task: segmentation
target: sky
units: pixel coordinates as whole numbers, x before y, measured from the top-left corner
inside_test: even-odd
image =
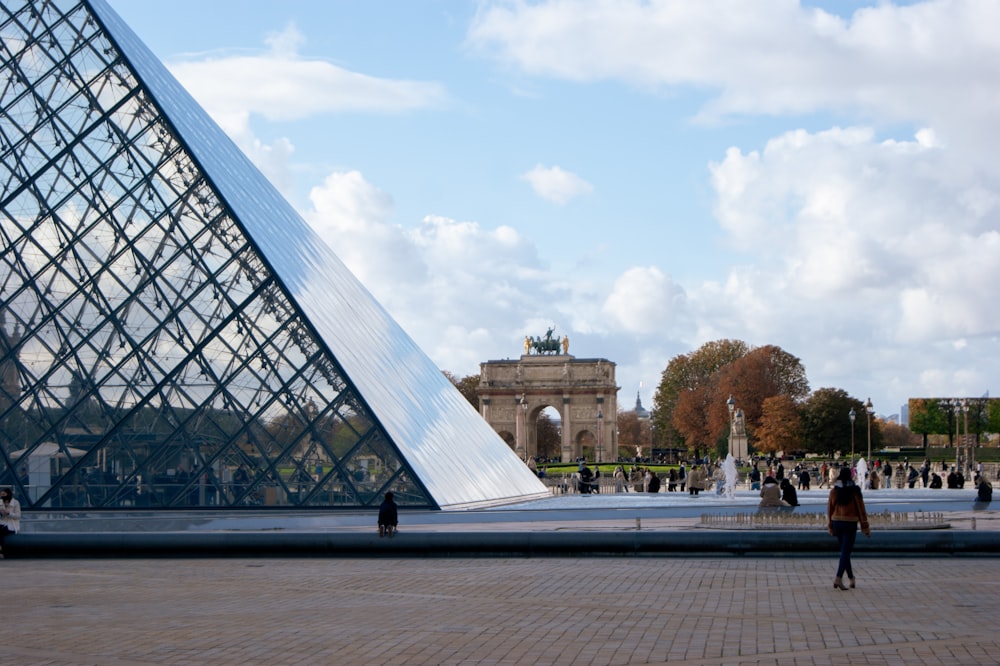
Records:
[[[720,338],[777,346],[801,359],[812,388],[838,387],[891,416],[911,397],[983,396],[1000,376],[1000,159],[1000,39],[1000,2],[983,1],[839,2],[672,0],[405,1],[335,0],[108,0],[112,6],[289,200],[440,368],[461,376],[478,373],[481,361],[519,357],[525,335],[568,335],[572,356],[615,361],[620,405],[630,409],[638,394],[647,409],[669,360]]]

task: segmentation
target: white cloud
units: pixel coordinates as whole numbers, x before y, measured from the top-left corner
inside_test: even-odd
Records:
[[[566,171],[558,166],[546,167],[540,164],[520,176],[523,180],[527,181],[533,190],[539,197],[560,205],[564,205],[577,196],[588,194],[593,190],[591,184],[573,173]]]
[[[879,141],[871,128],[846,128],[814,133],[793,131],[769,141],[762,151],[729,150],[721,163],[711,165],[719,222],[746,259],[746,265],[733,267],[722,291],[707,285],[688,289],[689,301],[701,319],[724,325],[726,318],[711,304],[722,301],[728,310],[729,323],[710,332],[775,344],[819,365],[807,368],[813,381],[839,386],[867,384],[872,394],[890,387],[904,395],[981,394],[996,369],[990,349],[1000,331],[1000,313],[990,306],[992,285],[1000,281],[1000,206],[989,183],[996,182],[997,172],[967,164],[954,150],[939,147],[922,131],[913,141]],[[953,368],[970,368],[962,374]]]
[[[642,87],[682,86],[717,91],[700,115],[709,120],[730,114],[798,114],[832,109],[933,126],[945,136],[971,147],[986,140],[996,148],[1000,143],[991,129],[1000,111],[1000,72],[994,65],[1000,58],[1000,43],[991,27],[1000,24],[1000,3],[939,0],[900,6],[884,3],[859,10],[848,20],[786,0],[762,0],[750,3],[674,0],[647,2],[636,0],[550,0],[536,3],[516,2],[489,2],[479,12],[466,37],[472,46],[529,74],[579,81],[620,80]]]
[[[271,50],[255,55],[229,55],[172,63],[170,70],[201,104],[216,118],[227,119],[239,118],[245,114],[259,114],[270,120],[297,120],[321,114],[351,112],[397,113],[442,106],[448,101],[443,85],[435,82],[385,79],[354,72],[325,61],[303,58],[297,51],[305,40],[293,24],[282,32],[271,35],[266,42]]]
[[[389,223],[393,205],[389,196],[356,172],[334,173],[311,192],[312,209],[305,214],[309,222],[352,271],[441,367],[460,373],[476,372],[479,362],[496,355],[498,348],[519,352],[527,321],[534,316],[558,311],[549,302],[571,302],[567,289],[557,285],[543,266],[533,245],[510,226],[483,229],[478,223],[428,215],[417,227],[407,228]]]
[[[389,219],[393,211],[393,202],[389,195],[371,184],[357,171],[329,174],[321,186],[313,187],[310,194],[312,209],[304,214],[311,225],[361,281],[373,292],[387,284],[421,282],[427,279],[428,268],[414,249],[403,229],[390,223]]]
[[[990,287],[1000,278],[995,257],[1000,256],[999,134],[993,130],[1000,111],[1000,46],[990,29],[1000,23],[1000,4],[936,1],[897,7],[887,3],[857,11],[848,21],[786,0],[739,3],[619,0],[558,0],[531,2],[486,3],[468,33],[469,43],[529,74],[580,81],[620,80],[648,90],[684,86],[712,94],[698,118],[710,121],[733,115],[835,113],[852,127],[786,131],[760,146],[734,146],[709,168],[717,220],[737,266],[713,268],[717,276],[701,284],[677,284],[666,267],[583,263],[566,273],[553,273],[530,238],[501,223],[491,228],[439,214],[395,223],[392,197],[356,171],[334,172],[312,190],[307,219],[440,366],[461,373],[475,372],[482,359],[519,355],[523,334],[538,334],[553,323],[572,338],[571,354],[608,357],[652,386],[670,357],[722,336],[778,345],[803,358],[815,385],[868,386],[861,393],[942,394],[942,387],[978,396],[1000,369],[993,358],[1000,326]],[[332,112],[394,113],[441,107],[450,100],[438,83],[375,78],[301,55],[304,39],[293,26],[267,38],[268,51],[177,63],[171,68],[270,178],[286,190],[295,146],[285,138],[263,143],[251,129],[251,119],[294,120]],[[557,166],[539,165],[520,176],[540,198],[562,205],[594,190],[586,180]],[[910,126],[913,140],[881,140]]]
[[[669,331],[675,331],[682,328],[678,320],[686,318],[685,291],[657,267],[636,267],[627,270],[617,278],[603,305],[602,311],[622,332],[665,335]]]

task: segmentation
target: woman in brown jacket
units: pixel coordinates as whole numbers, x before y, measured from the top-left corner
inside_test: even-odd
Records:
[[[847,590],[842,581],[845,571],[848,577],[850,588],[855,588],[855,579],[851,562],[851,553],[853,549],[859,524],[864,535],[870,537],[870,528],[861,490],[852,480],[851,469],[845,466],[841,469],[837,480],[830,492],[827,510],[829,533],[837,538],[840,545],[840,558],[834,585],[834,589]]]

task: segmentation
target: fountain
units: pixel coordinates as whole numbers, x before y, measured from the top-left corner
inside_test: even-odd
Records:
[[[723,469],[725,477],[725,483],[724,487],[725,495],[730,498],[734,498],[736,486],[738,482],[738,472],[733,454],[729,453],[726,458],[723,464]]]
[[[864,490],[868,490],[870,487],[870,483],[867,463],[864,458],[859,458],[859,459],[855,466],[855,474],[856,472],[855,482]]]
[[[826,530],[828,523],[827,514],[817,512],[795,513],[785,511],[759,512],[753,513],[715,514],[701,514],[699,523],[695,527],[730,530],[748,529],[813,530]],[[886,510],[869,514],[869,520],[873,528],[881,530],[926,530],[949,529],[951,525],[943,512],[895,512]]]

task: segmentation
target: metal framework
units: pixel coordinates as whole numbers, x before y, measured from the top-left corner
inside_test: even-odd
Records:
[[[388,430],[367,397],[331,351],[330,331],[319,331],[295,292],[302,264],[326,262],[292,252],[285,258],[268,255],[241,210],[266,208],[260,216],[291,225],[276,232],[313,244],[300,220],[283,209],[222,193],[218,182],[230,170],[252,183],[259,175],[227,145],[214,149],[221,132],[199,136],[177,125],[187,117],[208,118],[191,101],[143,79],[142,66],[123,52],[117,18],[103,2],[43,1],[0,4],[0,223],[0,484],[12,486],[28,508],[116,508],[373,506],[391,489],[400,504],[433,507],[449,504],[448,496],[434,497],[399,448],[408,445]],[[206,164],[217,157],[226,170]],[[320,277],[345,282],[340,273]],[[471,501],[496,499],[473,494]]]

